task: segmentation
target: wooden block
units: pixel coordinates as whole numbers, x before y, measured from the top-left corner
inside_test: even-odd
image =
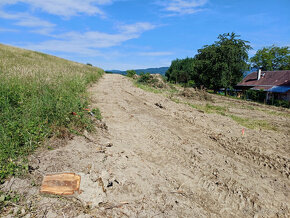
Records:
[[[72,195],[76,192],[74,191],[79,191],[80,187],[81,176],[77,175],[73,173],[65,173],[61,174],[56,174],[46,175],[43,179],[40,191],[40,193],[54,194],[57,195]]]

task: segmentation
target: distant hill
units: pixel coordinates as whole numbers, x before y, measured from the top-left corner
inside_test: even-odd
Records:
[[[158,74],[165,75],[165,74],[169,67],[161,67],[159,68],[155,68],[139,69],[135,69],[136,73],[139,74],[143,72],[146,73],[154,74]],[[109,70],[105,72],[110,72],[116,74],[120,74],[125,75],[126,73],[126,71],[114,70]]]

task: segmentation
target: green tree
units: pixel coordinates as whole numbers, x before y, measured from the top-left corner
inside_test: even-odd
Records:
[[[195,70],[195,59],[193,58],[188,58],[188,57],[185,59],[177,59],[173,61],[172,61],[171,65],[167,71],[165,75],[168,79],[169,81],[177,83],[187,83],[195,78],[197,74]]]
[[[126,76],[130,77],[134,77],[132,76],[136,75],[136,71],[134,70],[127,70],[126,72]]]
[[[265,47],[257,51],[255,55],[251,58],[252,65],[256,68],[260,68],[265,71],[282,70],[289,70],[290,68],[290,51],[289,47],[278,47],[273,45],[269,47]]]
[[[207,45],[202,48],[198,50],[198,53],[195,57],[197,61],[196,63],[197,69],[199,76],[201,82],[205,87],[213,89],[216,91],[222,87],[226,89],[230,88],[237,84],[243,77],[243,72],[249,68],[249,65],[247,64],[248,58],[248,50],[251,49],[248,41],[243,40],[239,38],[240,36],[233,33],[226,33],[218,36],[218,41],[211,45]]]

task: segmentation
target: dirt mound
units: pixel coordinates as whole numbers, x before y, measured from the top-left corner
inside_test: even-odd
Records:
[[[210,94],[208,93],[204,90],[200,90],[192,88],[184,88],[184,89],[180,94],[181,96],[192,99],[196,100],[200,100],[213,101],[213,100]]]
[[[140,77],[140,75],[135,74],[134,76],[133,74],[133,79],[139,79]]]

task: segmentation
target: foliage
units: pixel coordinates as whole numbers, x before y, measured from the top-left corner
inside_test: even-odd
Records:
[[[142,83],[135,82],[135,84],[134,82],[135,86],[144,90],[150,92],[157,94],[159,94],[163,92],[162,89],[158,89],[154,87],[150,86],[146,85],[148,84]]]
[[[190,86],[203,86],[207,88],[217,90],[222,87],[226,89],[230,88],[238,83],[242,79],[244,71],[249,68],[247,63],[248,57],[248,50],[251,49],[247,41],[238,38],[240,37],[234,33],[226,33],[218,36],[218,41],[211,45],[207,45],[198,50],[198,54],[194,58],[178,59],[174,60],[166,73],[169,81],[177,83],[187,83],[190,81]]]
[[[200,83],[206,87],[210,89],[217,90],[222,87],[226,90],[232,87],[238,83],[243,77],[243,72],[249,68],[247,63],[248,57],[248,50],[252,48],[247,44],[250,42],[237,38],[241,36],[232,33],[223,34],[218,37],[219,41],[217,41],[213,44],[204,46],[203,48],[198,50],[198,54],[195,56],[196,60],[197,70],[200,75]]]
[[[264,71],[283,70],[290,70],[290,51],[289,47],[278,47],[273,45],[269,47],[265,47],[257,51],[255,55],[251,58],[252,65],[256,68],[260,68]]]
[[[94,66],[90,63],[87,63],[86,65],[90,66]]]
[[[101,112],[99,108],[94,108],[92,111],[92,112],[97,120],[102,120],[102,116]]]
[[[0,190],[0,213],[3,212],[3,209],[8,206],[17,204],[22,198],[23,197],[15,192],[9,191],[11,192],[1,192]]]
[[[132,78],[135,74],[136,76],[136,71],[134,70],[127,70],[126,72],[126,76],[131,77]]]
[[[19,158],[28,154],[41,144],[42,141],[54,134],[61,136],[66,134],[71,129],[79,130],[91,127],[92,123],[84,109],[88,104],[88,99],[86,93],[86,88],[88,84],[95,81],[101,76],[103,71],[101,69],[68,61],[51,56],[7,46],[0,45],[0,51],[1,55],[0,64],[0,182],[8,175],[14,175],[26,168],[19,162]]]
[[[270,98],[269,103],[275,106],[281,107],[290,108],[290,102],[285,100],[273,100],[273,102]]]
[[[252,90],[250,89],[246,91],[246,95],[247,99],[250,99],[254,101],[260,102],[264,102],[266,98],[266,92],[263,91],[265,90]]]
[[[195,81],[193,80],[197,80],[198,76],[195,67],[195,59],[193,58],[188,58],[188,57],[185,59],[177,59],[172,61],[171,65],[167,71],[165,75],[168,79],[168,81],[174,82],[177,83],[188,83],[189,81],[190,80]]]
[[[150,82],[152,79],[151,75],[148,73],[143,73],[143,71],[140,75],[139,79],[136,81],[139,83],[150,83]]]
[[[242,117],[234,115],[229,115],[232,119],[241,125],[246,127],[250,129],[265,129],[270,130],[277,131],[277,128],[265,120],[259,120],[247,118]]]

